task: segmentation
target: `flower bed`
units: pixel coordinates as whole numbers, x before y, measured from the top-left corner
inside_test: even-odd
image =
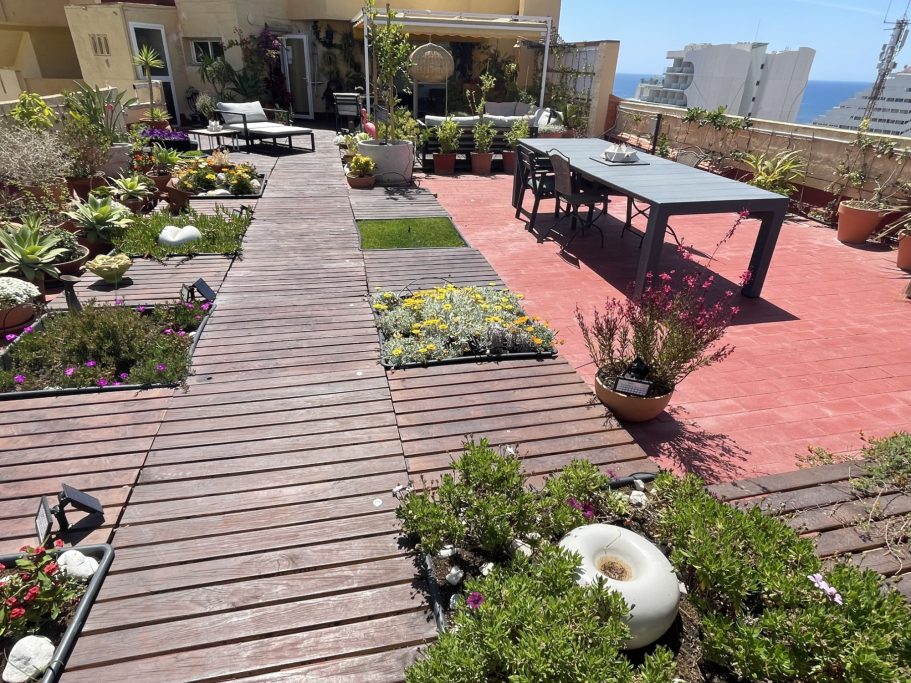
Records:
[[[25,328],[21,336],[9,339],[12,343],[0,357],[0,392],[0,398],[16,398],[32,392],[56,392],[75,389],[90,391],[158,386],[174,386],[183,383],[189,372],[192,349],[213,306],[206,301],[177,302],[160,306],[127,307],[120,299],[113,307],[89,302],[81,312],[49,314],[36,325]]]
[[[398,491],[401,503],[396,512],[408,542],[433,557],[434,576],[455,576],[458,580],[441,584],[452,625],[405,674],[407,683],[499,680],[648,682],[673,680],[722,682],[899,681],[911,677],[911,610],[897,591],[884,589],[880,575],[842,561],[825,565],[815,555],[812,541],[754,507],[742,512],[711,497],[697,478],[659,474],[647,491],[622,492],[591,463],[577,459],[537,490],[523,484],[520,460],[510,453],[494,451],[484,442],[467,444],[463,455],[453,465],[456,475],[444,475],[435,492]],[[628,606],[603,578],[584,586],[576,582],[580,558],[555,545],[571,529],[596,522],[623,526],[651,539],[665,551],[685,589],[678,620],[656,644],[639,651],[624,653]]]
[[[242,241],[250,222],[249,212],[236,213],[217,205],[213,215],[201,214],[191,209],[177,217],[160,211],[137,217],[112,240],[115,248],[122,252],[135,256],[149,257],[159,259],[172,255],[188,255],[211,254],[238,255],[242,250]],[[163,246],[158,243],[158,238],[164,226],[173,225],[181,228],[188,225],[195,226],[202,235],[201,239],[180,245]]]
[[[190,140],[189,134],[183,131],[153,129],[151,128],[145,128],[140,131],[140,137],[149,141],[181,152],[192,151],[198,149],[198,142]]]
[[[177,171],[177,188],[192,195],[190,199],[233,198],[254,198],[262,196],[266,182],[264,174],[258,174],[254,166],[246,163],[238,164],[230,163],[224,158],[210,156],[190,162]]]
[[[65,552],[62,541],[57,540],[52,548],[23,546],[20,555],[0,557],[0,671],[8,665],[7,657],[16,641],[25,636],[38,636],[48,638],[55,647],[47,669],[41,677],[41,683],[54,683],[60,675],[113,560],[114,552],[110,545],[96,545],[80,547],[78,551],[90,561],[75,562],[76,568],[59,555]]]
[[[423,290],[402,297],[392,292],[378,292],[371,299],[381,337],[383,365],[387,367],[408,367],[437,362],[452,362],[488,358],[553,356],[557,334],[544,322],[526,314],[521,305],[522,295],[492,287],[456,287],[451,284],[430,290]]]

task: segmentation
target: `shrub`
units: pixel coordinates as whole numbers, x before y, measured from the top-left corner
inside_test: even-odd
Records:
[[[524,117],[513,122],[509,131],[505,134],[505,138],[511,150],[515,150],[520,139],[530,137],[530,129],[528,119]]]
[[[113,243],[116,249],[127,254],[161,259],[172,254],[187,254],[216,253],[228,255],[241,253],[243,237],[251,221],[247,212],[235,213],[221,206],[216,206],[213,214],[202,214],[192,209],[178,216],[173,216],[165,212],[157,211],[147,215],[138,216],[124,229],[114,236]],[[158,237],[162,229],[169,224],[181,227],[194,225],[202,235],[201,239],[181,245],[173,246],[163,246],[158,244]]]
[[[406,683],[474,683],[484,681],[514,681],[524,683],[570,683],[581,681],[604,683],[632,683],[636,681],[670,681],[674,670],[673,662],[668,652],[660,648],[646,658],[641,677],[637,677],[629,661],[619,653],[628,632],[624,619],[628,609],[619,594],[609,590],[604,582],[582,587],[576,583],[577,557],[556,547],[543,547],[534,561],[519,555],[507,567],[494,569],[489,576],[465,583],[468,597],[457,609],[453,628],[442,634],[436,643],[406,671]]]
[[[496,133],[495,129],[492,123],[481,120],[473,127],[473,136],[475,144],[475,150],[479,153],[485,153],[489,152]]]
[[[795,182],[804,175],[806,166],[797,150],[792,150],[779,153],[769,159],[763,153],[743,155],[743,159],[753,174],[749,184],[766,190],[786,196],[790,196],[797,189]]]
[[[374,160],[364,155],[357,154],[348,162],[348,176],[357,177],[372,176],[376,169],[376,164]]]
[[[58,116],[50,106],[36,93],[21,92],[16,103],[10,110],[10,117],[23,126],[38,131],[52,129],[58,120]]]
[[[210,306],[206,303],[178,302],[153,308],[139,307],[135,310],[121,305],[101,306],[91,301],[81,312],[49,315],[40,331],[25,332],[10,349],[12,370],[0,373],[0,390],[27,390],[63,387],[115,386],[126,383],[135,384],[181,383],[188,374],[190,361],[187,352],[191,342],[190,333],[196,330]]]
[[[439,142],[440,146],[440,153],[446,154],[455,152],[458,148],[461,134],[461,129],[451,116],[446,116],[448,117],[437,126],[432,129]]]
[[[377,292],[373,298],[373,307],[378,317],[378,326],[385,338],[382,351],[384,359],[395,366],[470,355],[497,355],[514,352],[544,352],[552,348],[556,341],[554,331],[536,317],[530,316],[521,308],[522,295],[491,287],[458,287],[451,285],[417,292],[402,298],[391,292]]]
[[[0,125],[0,178],[10,184],[18,186],[45,186],[57,184],[67,175],[71,164],[71,152],[58,134],[52,131],[30,129],[26,127],[9,125]]]
[[[545,539],[557,540],[574,528],[597,519],[624,517],[629,513],[628,501],[610,489],[611,477],[605,475],[593,464],[585,460],[575,459],[557,475],[547,478],[539,498],[538,527],[535,531],[540,533]]]

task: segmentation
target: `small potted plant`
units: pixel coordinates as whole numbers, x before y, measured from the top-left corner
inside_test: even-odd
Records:
[[[432,131],[439,142],[441,152],[433,154],[434,172],[439,175],[450,175],[454,173],[456,158],[461,133],[461,129],[450,115],[437,126],[433,127]]]
[[[169,181],[174,175],[174,171],[179,167],[183,160],[181,154],[177,151],[159,144],[154,144],[150,154],[151,168],[145,174],[155,185],[159,193],[164,193]]]
[[[216,121],[215,111],[217,107],[217,103],[214,97],[208,93],[203,92],[197,96],[195,104],[197,110],[202,117],[210,124],[215,123]]]
[[[370,158],[364,155],[358,154],[351,159],[347,167],[346,176],[349,187],[357,189],[370,189],[374,187],[376,179],[374,175],[376,168],[376,163]]]
[[[57,241],[57,247],[64,251],[54,259],[53,266],[58,270],[60,275],[78,275],[89,256],[89,248],[79,243],[75,233],[61,228],[41,225],[40,230],[42,235],[49,236]]]
[[[111,139],[104,129],[83,118],[76,118],[71,115],[65,118],[60,131],[61,140],[69,147],[72,160],[66,179],[68,189],[84,199],[92,189],[104,184],[104,179],[100,172],[107,161],[111,144]]]
[[[10,190],[38,201],[46,200],[59,207],[65,204],[68,194],[65,178],[72,166],[72,152],[56,131],[39,130],[17,125],[0,126],[0,179],[8,185]]]
[[[130,210],[109,196],[103,197],[91,192],[86,201],[77,199],[73,210],[66,213],[81,234],[81,239],[90,251],[90,255],[95,255],[111,248],[111,242],[117,234],[132,223],[133,215]]]
[[[0,274],[18,274],[28,281],[34,283],[43,294],[44,288],[44,276],[59,277],[59,272],[53,264],[56,259],[65,252],[58,244],[58,240],[54,236],[41,234],[40,219],[34,218],[20,225],[9,224],[0,230]]]
[[[492,123],[482,118],[473,128],[473,135],[475,146],[475,150],[470,153],[472,172],[477,175],[489,175],[491,171],[493,153],[490,151],[495,134],[495,130]]]
[[[97,275],[104,280],[105,283],[111,285],[117,285],[132,265],[132,260],[125,254],[119,253],[114,255],[98,254],[93,260],[86,263],[86,269]]]
[[[33,302],[40,296],[40,291],[34,284],[18,278],[6,277],[0,277],[0,332],[4,335],[17,333],[35,318],[35,307]],[[4,340],[0,336],[0,341]]]
[[[528,118],[522,118],[515,121],[505,136],[508,148],[502,152],[503,166],[504,172],[512,174],[515,172],[517,155],[516,148],[520,139],[526,138],[530,137],[530,128]]]
[[[561,138],[566,137],[566,127],[560,123],[546,123],[548,124],[543,124],[538,127],[538,137],[545,138]]]
[[[896,264],[898,268],[907,271],[911,271],[911,214],[906,214],[899,222],[901,226],[897,234],[897,242],[898,246],[896,256]]]
[[[603,311],[595,311],[592,323],[588,325],[578,307],[575,314],[585,343],[598,370],[595,379],[597,397],[620,419],[633,422],[646,421],[658,416],[667,406],[677,384],[693,371],[724,359],[733,351],[730,345],[717,345],[739,309],[722,300],[712,302],[705,296],[713,281],[713,275],[700,276],[675,272],[648,278],[646,287],[641,297],[628,299],[608,298]],[[636,386],[642,395],[633,392],[631,384]]]
[[[113,193],[123,205],[130,209],[134,214],[139,212],[152,195],[152,188],[154,184],[147,176],[136,173],[129,176],[122,176],[113,180]]]

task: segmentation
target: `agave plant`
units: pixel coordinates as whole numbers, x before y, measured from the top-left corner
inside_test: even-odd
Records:
[[[19,272],[30,282],[43,280],[44,275],[58,276],[59,272],[53,265],[56,258],[66,251],[58,246],[58,240],[55,236],[42,234],[40,230],[42,226],[40,219],[29,216],[21,226],[9,225],[0,231],[0,274]]]
[[[88,242],[110,242],[116,233],[132,224],[132,212],[126,207],[116,202],[110,197],[101,197],[91,193],[86,201],[77,200],[74,211],[65,213],[83,233]]]
[[[147,199],[152,193],[152,183],[148,178],[140,174],[134,174],[129,176],[122,176],[113,180],[114,193],[120,200],[143,199]]]
[[[178,166],[184,162],[184,158],[181,153],[173,149],[157,144],[152,147],[151,155],[155,170],[161,173],[170,173]]]

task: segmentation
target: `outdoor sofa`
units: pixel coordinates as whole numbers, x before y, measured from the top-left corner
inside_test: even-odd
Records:
[[[309,136],[311,143],[311,151],[315,151],[315,139],[312,129],[291,125],[291,113],[287,110],[263,108],[259,102],[234,103],[226,102],[218,102],[216,112],[220,115],[226,130],[235,131],[245,140],[248,150],[251,143],[255,141],[270,139],[277,145],[277,138],[287,138],[289,148],[293,148],[292,138],[296,136]],[[283,118],[283,122],[269,120],[267,112]]]

